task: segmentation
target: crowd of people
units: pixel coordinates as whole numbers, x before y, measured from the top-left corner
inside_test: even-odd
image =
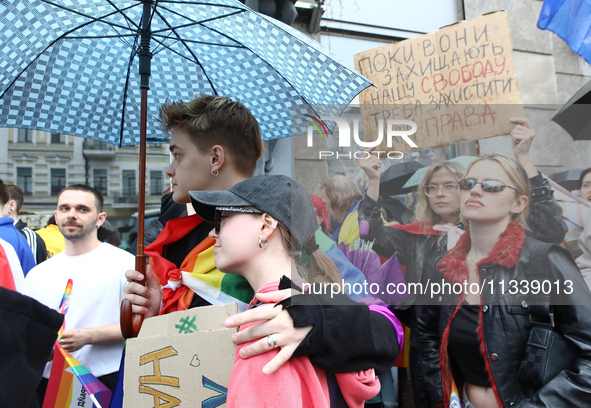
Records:
[[[42,406],[54,356],[50,345],[55,340],[111,390],[115,390],[124,342],[121,325],[128,331],[132,321],[120,320],[120,302],[129,299],[133,313],[146,318],[233,300],[245,305],[246,310],[226,320],[225,326],[238,329],[232,340],[238,347],[231,374],[226,403],[228,407],[277,407],[277,396],[284,407],[394,407],[392,368],[405,342],[410,349],[408,366],[414,407],[448,407],[454,400],[469,408],[584,406],[591,395],[591,293],[585,281],[591,274],[591,218],[579,240],[583,253],[576,261],[560,244],[568,230],[548,182],[534,166],[528,154],[536,134],[526,118],[515,118],[511,138],[515,160],[498,154],[478,156],[467,168],[453,161],[434,161],[417,187],[418,199],[412,223],[390,225],[383,217],[380,181],[382,162],[375,154],[357,162],[368,181],[363,189],[346,175],[335,175],[325,180],[316,196],[288,176],[252,176],[265,148],[257,121],[243,104],[224,97],[201,95],[190,102],[170,102],[160,107],[159,124],[170,136],[171,163],[165,171],[171,180],[172,193],[163,197],[163,212],[149,235],[145,252],[150,262],[144,274],[135,269],[134,257],[104,235],[106,218],[101,193],[86,184],[66,187],[58,196],[54,218],[44,230],[32,231],[18,217],[24,197],[17,185],[0,182],[0,264],[0,285],[21,293],[58,312],[69,279],[73,284],[63,328],[47,345],[31,407]],[[364,282],[366,273],[353,265],[339,249],[361,240],[370,240],[382,263],[395,256],[402,266],[406,283],[428,288],[389,305],[371,293],[353,294],[348,284]],[[550,321],[548,332],[559,337],[573,358],[563,365],[538,351],[536,363],[547,364],[550,375],[534,382],[537,369],[526,360],[532,355],[531,334]],[[591,202],[591,168],[581,173],[581,198]],[[534,277],[543,290],[545,296],[534,296]],[[306,284],[331,290],[306,291]],[[434,282],[449,290],[433,290]],[[410,328],[410,337],[405,339],[404,326]]]

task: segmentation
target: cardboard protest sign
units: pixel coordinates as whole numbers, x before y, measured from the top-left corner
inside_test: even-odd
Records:
[[[236,347],[230,340],[236,329],[227,329],[223,323],[226,318],[238,312],[237,304],[233,303],[191,309],[146,319],[137,338],[127,340],[126,345],[123,406],[128,408],[177,407],[225,407],[227,391],[231,370],[235,359]]]
[[[449,145],[456,141],[472,140],[508,134],[514,126],[508,119],[512,117],[524,116],[522,102],[513,70],[512,47],[506,10],[484,15],[470,21],[466,21],[445,27],[436,32],[359,53],[354,58],[355,68],[377,86],[365,89],[360,95],[361,110],[365,141],[383,140],[377,150],[408,152]],[[408,130],[407,125],[400,125],[400,120],[413,121],[417,126],[416,134],[411,137],[417,147],[412,147],[400,137],[392,137],[396,130]]]

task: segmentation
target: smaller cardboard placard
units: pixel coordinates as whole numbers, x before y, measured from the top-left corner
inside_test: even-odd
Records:
[[[238,306],[234,303],[191,309],[146,319],[137,338],[127,340],[126,345],[123,406],[128,408],[177,407],[225,407],[226,396],[231,370],[235,360],[236,346],[230,341],[236,329],[227,329],[223,323],[227,317],[238,313]]]

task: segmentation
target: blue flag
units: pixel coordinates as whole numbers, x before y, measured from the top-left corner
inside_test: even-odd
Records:
[[[567,43],[571,49],[582,57],[591,65],[591,2],[584,0],[545,0],[543,4],[539,19],[537,24],[540,29],[549,30],[555,33]]]

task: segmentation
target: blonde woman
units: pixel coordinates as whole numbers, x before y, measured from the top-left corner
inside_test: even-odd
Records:
[[[215,241],[214,250],[216,266],[222,271],[243,276],[257,294],[275,291],[281,287],[282,282],[289,288],[291,284],[288,278],[314,283],[341,283],[341,277],[335,265],[317,246],[314,237],[318,224],[313,205],[304,189],[296,182],[285,176],[258,176],[239,183],[227,191],[194,191],[190,192],[196,212],[203,218],[214,222],[214,228],[209,234]],[[263,370],[270,357],[261,355],[245,359],[243,351],[250,343],[239,345],[230,380],[228,394],[228,407],[330,407],[334,393],[341,394],[348,406],[361,408],[365,400],[379,393],[379,382],[369,365],[363,370],[331,376],[312,363],[308,357],[298,357],[290,359],[274,373]],[[266,341],[269,353],[280,354],[283,333],[267,335]],[[263,305],[255,298],[249,307],[265,308],[282,305]],[[265,325],[263,321],[241,326],[240,331],[252,326]],[[329,389],[330,378],[335,378],[339,386]],[[370,306],[361,306],[367,312],[365,318],[369,319]],[[356,333],[353,337],[365,337],[370,333]],[[310,311],[314,310],[317,304],[309,304]]]
[[[373,155],[370,159],[358,161],[368,178],[369,184],[363,201],[359,206],[359,219],[369,221],[369,239],[376,239],[373,248],[379,255],[388,258],[396,254],[401,264],[406,266],[406,283],[418,283],[425,286],[434,276],[436,260],[455,245],[465,228],[460,219],[460,197],[459,182],[465,174],[465,168],[458,163],[447,161],[437,162],[430,166],[418,187],[419,198],[415,213],[415,222],[407,225],[397,225],[393,227],[385,227],[378,215],[380,207],[379,189],[381,161]],[[548,184],[537,171],[530,158],[529,151],[535,135],[534,131],[526,118],[517,118],[512,121],[517,124],[511,133],[513,149],[515,156],[525,169],[533,187],[528,223],[531,228],[530,234],[537,239],[547,242],[561,243],[566,233],[567,229],[562,217],[561,207],[553,198]],[[419,293],[411,293],[410,297],[396,305],[396,316],[411,329],[410,344],[410,369],[415,407],[431,407],[423,380],[425,373],[421,372],[417,364],[418,343],[417,339],[416,318],[420,311],[421,305],[432,303],[433,297],[427,289],[419,299]]]
[[[424,306],[417,323],[419,342],[420,364],[433,407],[440,405],[449,406],[452,384],[456,384],[466,408],[587,406],[591,394],[591,294],[568,252],[557,245],[552,245],[549,250],[538,252],[539,262],[547,271],[549,281],[558,282],[559,288],[553,287],[549,302],[553,307],[553,328],[565,337],[569,347],[578,357],[577,361],[538,389],[520,379],[519,371],[532,325],[528,305],[532,298],[525,290],[509,290],[513,282],[523,285],[529,281],[533,251],[540,242],[527,236],[525,221],[528,212],[531,192],[527,173],[517,162],[500,155],[485,155],[474,161],[469,167],[465,178],[459,182],[461,217],[469,228],[454,247],[437,264],[438,275],[448,283],[470,288],[460,292],[443,293],[437,298],[439,306]]]

